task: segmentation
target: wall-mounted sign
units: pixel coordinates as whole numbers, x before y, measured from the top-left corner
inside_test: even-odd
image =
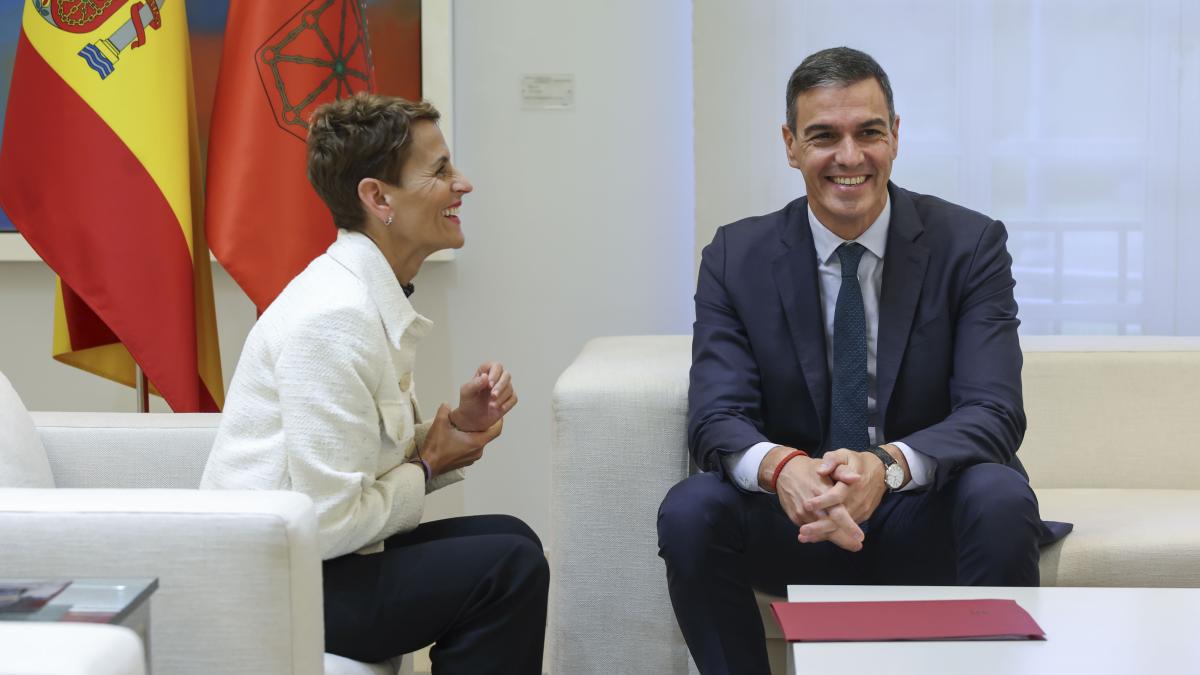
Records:
[[[528,110],[569,110],[574,108],[575,79],[573,74],[547,74],[545,75],[526,75],[522,77],[521,90],[522,108]]]

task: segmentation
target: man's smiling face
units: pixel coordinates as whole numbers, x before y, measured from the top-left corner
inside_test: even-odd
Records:
[[[887,199],[887,188],[893,161],[897,155],[899,118],[889,121],[889,110],[884,92],[873,77],[845,86],[819,86],[800,93],[795,100],[796,123],[794,131],[785,124],[783,134],[789,164],[803,173],[810,206],[821,223],[844,239],[854,239],[873,223],[882,211]]]

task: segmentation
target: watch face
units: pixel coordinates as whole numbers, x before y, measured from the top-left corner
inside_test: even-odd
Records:
[[[903,482],[903,468],[898,464],[891,464],[885,471],[885,484],[892,490],[900,488]]]

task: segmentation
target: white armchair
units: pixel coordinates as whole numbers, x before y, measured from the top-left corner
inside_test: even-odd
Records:
[[[125,627],[82,623],[55,623],[13,622],[0,624],[0,675],[146,675],[145,659],[142,641],[133,630]]]
[[[158,577],[160,587],[151,600],[150,644],[153,671],[176,674],[391,674],[410,671],[411,663],[364,664],[323,653],[321,566],[311,501],[302,494],[278,491],[203,491],[196,489],[214,438],[219,414],[33,413],[33,420],[47,453],[57,489],[0,489],[0,570],[8,577]]]

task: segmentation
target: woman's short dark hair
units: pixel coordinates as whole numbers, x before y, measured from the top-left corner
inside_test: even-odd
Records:
[[[358,197],[358,184],[363,178],[372,177],[394,185],[399,185],[401,169],[409,153],[412,140],[411,128],[414,123],[421,120],[437,121],[441,114],[427,101],[412,102],[401,98],[360,92],[352,96],[320,106],[312,113],[307,142],[307,173],[309,181],[330,210],[336,227],[353,230],[362,230],[364,213]]]
[[[834,47],[817,52],[807,57],[793,72],[789,79],[786,93],[787,123],[792,132],[796,131],[795,99],[803,92],[816,87],[827,86],[845,87],[872,77],[877,81],[885,96],[889,114],[889,125],[895,120],[893,94],[888,76],[882,68],[870,55],[850,47]]]

